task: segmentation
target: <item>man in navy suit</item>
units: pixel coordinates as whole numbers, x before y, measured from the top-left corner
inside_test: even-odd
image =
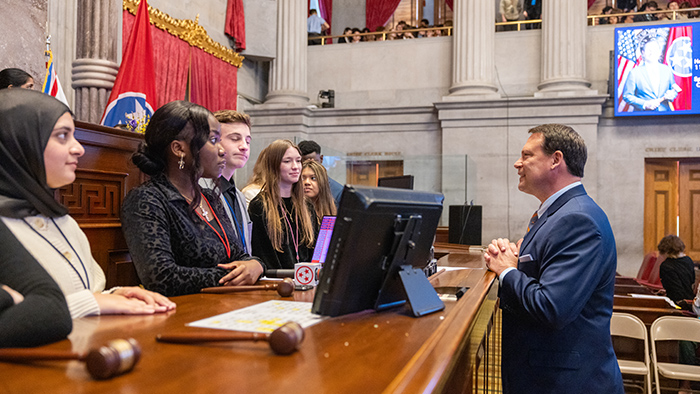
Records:
[[[500,277],[500,304],[503,311],[502,328],[502,380],[504,393],[591,393],[624,394],[622,379],[613,349],[610,332],[616,265],[615,240],[606,215],[586,193],[581,183],[587,152],[583,139],[570,127],[557,124],[545,124],[534,128],[515,165],[519,176],[519,190],[537,197],[542,203],[531,221],[526,234],[516,245],[505,239],[493,240],[484,256],[488,267]]]

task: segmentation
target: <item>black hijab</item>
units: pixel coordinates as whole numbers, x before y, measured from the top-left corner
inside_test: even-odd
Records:
[[[70,109],[58,100],[44,93],[25,89],[2,89],[0,93],[0,216],[19,218],[35,215],[39,213],[49,217],[59,217],[67,214],[67,209],[55,200],[53,190],[47,185],[44,158],[44,151],[57,120]]]

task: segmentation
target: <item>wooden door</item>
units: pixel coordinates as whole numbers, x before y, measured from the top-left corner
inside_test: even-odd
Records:
[[[660,239],[669,234],[676,234],[678,211],[678,160],[646,160],[645,165],[645,193],[644,216],[644,254],[655,251]]]
[[[391,160],[389,161],[356,161],[347,163],[346,179],[346,183],[353,185],[377,186],[378,178],[404,175],[403,172],[403,160]]]
[[[681,160],[679,166],[679,236],[684,242],[686,246],[686,254],[696,261],[700,261],[700,160]]]

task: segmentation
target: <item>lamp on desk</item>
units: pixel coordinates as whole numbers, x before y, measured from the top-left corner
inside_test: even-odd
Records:
[[[335,91],[330,89],[328,90],[323,90],[319,91],[319,97],[322,99],[328,99],[328,102],[322,102],[321,105],[322,108],[334,108],[334,103]]]

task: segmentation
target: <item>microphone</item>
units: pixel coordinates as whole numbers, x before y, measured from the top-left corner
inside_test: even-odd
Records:
[[[264,274],[265,277],[272,278],[294,278],[295,273],[295,269],[267,269]]]
[[[39,348],[0,349],[0,360],[24,362],[34,360],[77,360],[85,362],[86,367],[91,376],[96,379],[107,379],[131,371],[139,360],[141,355],[141,347],[134,338],[128,339],[116,339],[108,342],[105,346],[91,350],[87,353],[76,353],[66,350],[58,350]]]
[[[473,199],[472,199],[469,204],[469,208],[467,212],[466,216],[463,221],[463,225],[461,230],[459,239],[458,243],[460,244],[462,243],[464,234],[470,213],[473,206]],[[464,206],[465,204],[466,206],[466,200],[465,202]]]

